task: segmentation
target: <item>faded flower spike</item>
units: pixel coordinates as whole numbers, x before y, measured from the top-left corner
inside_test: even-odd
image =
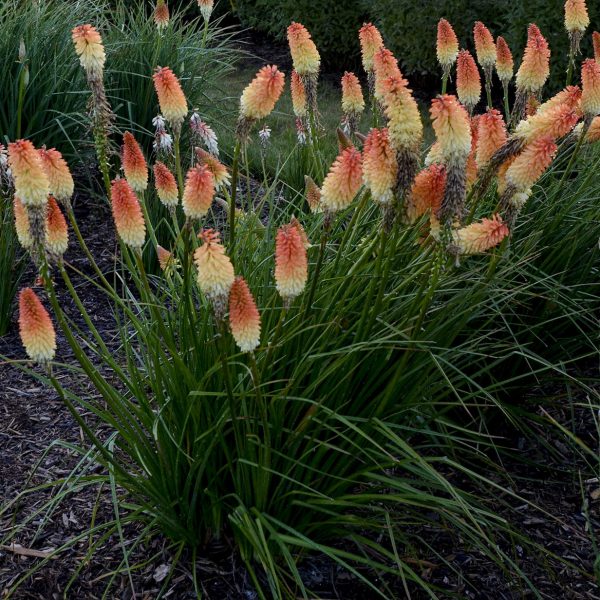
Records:
[[[305,197],[309,206],[310,212],[317,213],[322,212],[323,209],[321,203],[321,190],[310,176],[305,175]]]
[[[456,62],[459,50],[458,40],[451,24],[446,19],[442,18],[438,23],[437,30],[437,41],[436,52],[438,61],[442,67],[445,77],[449,76],[452,65]]]
[[[214,178],[215,190],[218,191],[230,185],[230,175],[228,169],[213,155],[200,148],[195,148],[196,156],[200,164],[206,165],[209,170],[212,174]]]
[[[276,287],[285,304],[289,306],[293,299],[302,293],[306,285],[308,274],[308,261],[305,243],[302,238],[300,229],[297,225],[290,223],[279,228],[276,236],[275,267],[275,273]]]
[[[348,148],[337,157],[324,181],[321,191],[321,203],[324,210],[330,213],[334,213],[349,206],[360,190],[362,183],[362,159],[361,154],[356,148]]]
[[[57,150],[53,148],[48,150],[44,149],[39,149],[39,154],[42,162],[42,166],[49,182],[49,192],[58,200],[64,202],[68,202],[72,196],[74,191],[74,182],[68,166],[61,153]]]
[[[491,109],[479,117],[478,134],[476,153],[476,162],[479,169],[486,167],[488,163],[497,150],[504,146],[507,140],[507,135],[506,126],[501,113],[495,109]]]
[[[364,142],[363,155],[363,176],[365,184],[370,190],[374,200],[381,204],[388,204],[392,202],[397,179],[398,166],[396,156],[396,152],[390,141],[388,129],[372,129]]]
[[[173,257],[172,253],[161,246],[157,245],[156,249],[158,261],[159,261],[159,265],[162,271],[167,271],[173,264]]]
[[[581,108],[585,118],[589,125],[594,117],[600,114],[600,65],[593,59],[587,59],[583,62],[581,74],[582,85],[581,102]]]
[[[462,50],[458,55],[457,64],[457,72],[456,85],[458,97],[461,103],[464,105],[471,114],[481,98],[481,78],[475,61],[470,53],[466,50]]]
[[[203,164],[190,169],[187,174],[182,200],[183,211],[187,218],[192,219],[200,219],[208,213],[214,197],[215,191],[215,181],[213,176],[207,165]]]
[[[267,117],[273,110],[282,93],[284,86],[284,74],[275,66],[264,66],[257,74],[253,81],[244,89],[240,101],[240,117],[237,130],[238,136],[242,139],[246,138],[253,123],[258,120]]]
[[[72,31],[72,38],[76,52],[79,57],[81,64],[89,77],[100,78],[103,72],[105,61],[105,53],[100,34],[92,25],[86,24],[75,27]]]
[[[50,196],[48,202],[48,207],[46,215],[45,236],[45,248],[49,257],[52,262],[59,262],[66,251],[68,247],[68,230],[66,221],[54,197]]]
[[[211,154],[217,157],[219,156],[218,141],[217,136],[213,129],[205,122],[201,118],[197,112],[194,112],[190,118],[190,126],[193,134],[197,136]]]
[[[365,104],[360,83],[355,74],[350,72],[345,72],[341,80],[342,88],[342,109],[344,116],[343,120],[344,126],[344,131],[349,134],[357,130],[359,125],[361,116],[365,108]]]
[[[499,78],[503,85],[507,85],[513,77],[514,71],[514,63],[511,51],[507,43],[503,37],[499,36],[496,42],[497,57],[496,62],[496,70]]]
[[[565,14],[565,27],[569,35],[571,42],[571,50],[573,56],[579,53],[579,45],[585,31],[590,23],[585,0],[566,0],[564,8]]]
[[[231,262],[219,240],[219,233],[211,229],[201,232],[198,237],[203,241],[202,245],[195,250],[194,259],[198,273],[197,278],[199,287],[212,303],[217,318],[222,319],[225,314],[228,295],[234,280],[234,270]]]
[[[154,12],[154,21],[156,25],[159,32],[163,31],[168,25],[170,19],[169,10],[165,0],[157,0]]]
[[[485,218],[480,222],[473,223],[463,228],[457,230],[454,234],[454,246],[453,250],[462,255],[470,255],[484,252],[493,247],[497,246],[509,233],[509,229],[498,214],[494,214],[491,219]]]
[[[200,9],[202,15],[205,21],[209,21],[213,11],[214,5],[214,0],[198,0],[198,5]]]
[[[177,206],[179,199],[177,183],[174,176],[165,164],[157,160],[153,170],[154,171],[155,185],[159,199],[165,206],[171,210]]]
[[[122,164],[125,176],[134,191],[138,192],[142,192],[147,189],[148,181],[148,169],[146,161],[141,148],[131,133],[127,131],[124,133],[122,151]]]
[[[15,225],[18,241],[24,249],[30,249],[33,245],[34,241],[31,234],[29,217],[27,209],[16,195],[13,198],[13,209]]]
[[[117,179],[112,182],[111,195],[112,212],[117,232],[124,243],[135,249],[141,249],[145,240],[146,228],[141,208],[138,199],[126,179]]]
[[[166,130],[166,123],[162,115],[158,115],[153,118],[152,123],[155,128],[155,140],[153,144],[153,147],[156,152],[164,152],[168,153],[172,151],[173,140],[171,135]]]
[[[50,185],[40,155],[29,140],[19,140],[8,145],[8,162],[14,181],[15,193],[27,207],[42,207],[46,205]]]
[[[161,113],[170,124],[176,132],[178,132],[188,111],[187,102],[179,81],[171,69],[167,67],[158,67],[153,76],[154,85],[158,97]]]
[[[47,311],[34,291],[30,288],[24,288],[19,294],[19,329],[21,340],[30,359],[41,364],[45,364],[54,358],[56,349],[56,336],[53,324]]]
[[[236,277],[229,294],[229,318],[231,331],[236,343],[242,352],[252,352],[259,346],[261,329],[260,316],[254,299],[246,282],[243,277]]]

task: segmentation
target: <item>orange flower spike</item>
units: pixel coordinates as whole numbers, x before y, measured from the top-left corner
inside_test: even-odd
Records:
[[[504,85],[507,85],[512,78],[514,73],[514,63],[511,51],[507,43],[503,37],[499,36],[496,42],[497,57],[496,60],[496,70],[499,78]]]
[[[172,253],[158,244],[156,248],[159,265],[162,271],[166,271],[172,265],[172,261],[173,257]]]
[[[595,31],[592,35],[593,48],[594,54],[594,59],[598,62],[600,63],[600,33]]]
[[[364,142],[363,157],[363,177],[365,184],[370,190],[374,200],[382,204],[389,204],[393,199],[393,194],[396,183],[398,167],[396,153],[391,144],[388,129],[372,129]]]
[[[180,128],[187,114],[188,110],[187,102],[179,81],[171,69],[167,67],[158,67],[153,76],[153,80],[158,99],[161,112],[165,119],[176,129]]]
[[[438,141],[440,145],[440,153],[445,163],[466,160],[471,150],[471,131],[469,118],[463,106],[451,95],[444,95],[433,100],[430,112],[433,120],[432,124]]]
[[[398,76],[391,76],[382,82],[382,98],[385,109],[385,114],[389,121],[389,136],[392,144],[397,151],[407,148],[415,150],[422,144],[423,126],[418,106],[406,84],[405,80]]]
[[[445,73],[449,73],[452,65],[456,62],[459,50],[458,39],[451,24],[447,20],[442,18],[438,23],[437,28],[437,43],[436,50],[437,58]]]
[[[141,148],[131,133],[127,131],[123,134],[122,161],[124,173],[127,180],[135,192],[142,192],[147,189],[148,181],[148,169],[146,161]]]
[[[364,24],[359,31],[359,38],[361,50],[362,63],[365,70],[368,74],[374,70],[374,56],[384,45],[383,39],[378,29],[371,23]]]
[[[53,148],[48,150],[42,148],[38,151],[41,159],[43,168],[49,181],[49,192],[53,195],[60,201],[67,201],[72,197],[74,190],[74,182],[68,166],[61,153],[57,150]]]
[[[168,25],[170,18],[169,10],[165,0],[157,0],[154,12],[154,21],[156,25],[159,32],[165,29]]]
[[[46,216],[45,239],[45,247],[50,256],[56,260],[62,257],[68,248],[68,229],[66,221],[54,197],[50,196],[48,202],[48,207]]]
[[[321,204],[326,211],[333,213],[348,207],[359,192],[362,185],[362,159],[361,154],[356,148],[347,148],[337,157],[324,181],[321,191]]]
[[[565,14],[565,26],[570,36],[578,35],[581,40],[581,36],[589,25],[590,21],[585,0],[566,0],[564,8]]]
[[[399,68],[398,63],[392,52],[385,48],[381,48],[374,57],[375,91],[374,89],[375,97],[382,102],[385,94],[385,83],[390,77],[394,77],[398,82],[402,82],[405,87],[408,83],[405,81]]]
[[[155,181],[155,185],[159,199],[168,208],[173,208],[177,206],[179,200],[177,183],[174,176],[164,163],[157,161],[153,169]]]
[[[308,259],[305,245],[298,227],[290,223],[279,228],[276,237],[275,264],[275,273],[276,287],[285,304],[289,305],[293,299],[302,293],[306,285],[308,274]]]
[[[230,185],[230,175],[228,169],[213,155],[201,148],[196,148],[195,150],[196,156],[200,164],[206,166],[213,176],[215,185],[215,191],[219,191],[221,189]]]
[[[466,50],[459,51],[457,62],[457,72],[456,85],[458,97],[461,102],[471,113],[479,101],[481,96],[481,78],[475,61],[470,53]]]
[[[546,170],[551,163],[557,150],[557,146],[552,137],[548,136],[544,136],[534,141],[526,147],[510,166],[506,173],[506,179],[508,184],[512,186],[519,192],[523,192],[529,189],[541,176]]]
[[[13,209],[15,225],[18,241],[24,249],[28,249],[33,246],[34,240],[31,234],[29,215],[27,210],[20,199],[15,195],[13,198]]]
[[[308,114],[307,96],[305,87],[297,71],[293,70],[291,76],[291,93],[294,115],[299,118],[306,118]]]
[[[8,145],[8,163],[11,169],[15,187],[15,193],[27,207],[42,207],[46,205],[50,184],[39,154],[29,140],[19,140]]]
[[[53,324],[47,311],[38,297],[31,288],[23,288],[19,296],[19,329],[21,340],[30,359],[41,364],[46,363],[54,358],[56,349],[56,336]]]
[[[303,245],[305,249],[309,249],[311,246],[311,244],[304,228],[298,219],[294,215],[290,220],[290,225],[297,229],[301,239]]]
[[[142,211],[138,199],[126,179],[117,179],[112,182],[111,195],[112,212],[117,232],[124,243],[135,249],[141,249],[145,241],[146,229]]]
[[[216,317],[220,320],[224,317],[227,306],[227,298],[235,277],[231,261],[225,252],[225,247],[220,243],[219,233],[211,229],[206,229],[197,236],[204,242],[194,251],[194,260],[198,274],[198,286],[210,301],[215,312]]]
[[[316,46],[313,41],[309,32],[302,24],[293,22],[287,29],[287,36],[293,63],[294,69],[302,76],[312,75],[313,76],[318,74],[320,67],[320,56]]]
[[[75,48],[76,53],[79,57],[82,66],[88,75],[99,77],[103,72],[105,61],[105,53],[101,37],[96,28],[89,24],[85,24],[75,27],[72,31],[72,38]]]
[[[479,123],[478,138],[476,148],[476,160],[478,168],[484,168],[488,163],[494,153],[506,143],[507,139],[507,131],[502,114],[497,109],[491,109],[479,117]]]
[[[474,37],[477,60],[483,69],[491,71],[497,60],[497,50],[492,36],[488,28],[482,23],[482,22],[476,21],[474,28]]]
[[[581,74],[582,85],[581,104],[581,108],[586,119],[591,121],[592,118],[600,114],[600,64],[593,59],[587,59],[583,62]]]
[[[243,118],[251,120],[257,120],[267,117],[273,110],[283,91],[285,78],[283,73],[275,66],[266,66],[259,70],[254,80],[244,89],[240,101],[240,113]]]
[[[519,90],[526,93],[534,94],[541,90],[549,75],[550,50],[547,42],[536,25],[531,24],[528,29],[528,39],[522,62],[516,76],[516,85]]]
[[[485,252],[487,250],[498,245],[503,239],[509,235],[509,229],[497,213],[491,219],[483,218],[481,222],[473,223],[456,231],[454,235],[454,243],[459,254],[468,255]]]
[[[256,303],[248,286],[243,277],[236,277],[229,294],[229,318],[231,331],[236,343],[242,352],[253,352],[260,344],[261,325],[259,312],[257,308]]]
[[[342,109],[345,114],[355,113],[360,114],[364,111],[365,104],[360,83],[355,74],[351,72],[345,72],[341,80],[342,88]]]
[[[558,104],[558,103],[549,107],[541,106],[535,114],[520,123],[515,130],[514,136],[528,143],[540,137],[549,135],[554,138],[558,138],[562,137],[571,131],[579,119],[581,114],[578,107],[573,108],[567,103]]]
[[[198,0],[198,5],[200,9],[202,15],[205,21],[209,21],[213,11],[214,5],[214,0]]]
[[[214,197],[215,191],[214,177],[209,169],[206,165],[199,165],[190,169],[187,174],[182,201],[184,214],[190,219],[200,219],[208,213]]]
[[[322,212],[321,197],[321,190],[310,176],[305,175],[305,196],[311,212],[316,213]]]
[[[443,165],[433,164],[428,167],[417,174],[413,183],[410,193],[407,214],[409,222],[413,223],[420,217],[428,211],[435,215],[439,211],[444,194],[446,185],[446,170]]]

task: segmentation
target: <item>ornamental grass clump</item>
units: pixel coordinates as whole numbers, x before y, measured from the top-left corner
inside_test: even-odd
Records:
[[[110,180],[106,194],[116,234],[114,274],[100,267],[72,211],[73,178],[58,149],[37,149],[27,140],[11,141],[1,176],[17,239],[34,261],[39,291],[25,286],[19,300],[19,325],[25,352],[17,365],[55,388],[94,449],[81,449],[81,471],[64,483],[64,492],[99,483],[112,491],[115,521],[91,526],[89,557],[126,523],[143,522],[139,539],[122,541],[124,557],[118,575],[130,569],[131,548],[160,533],[169,540],[173,566],[163,587],[166,591],[179,561],[188,559],[200,595],[198,563],[208,548],[228,546],[243,562],[258,598],[313,598],[301,561],[317,552],[351,573],[372,597],[392,598],[393,589],[436,591],[420,567],[432,549],[423,540],[423,530],[442,531],[533,587],[505,546],[511,537],[525,543],[488,500],[499,492],[520,507],[523,498],[480,472],[482,455],[496,451],[493,418],[497,409],[519,421],[523,387],[547,374],[566,376],[564,365],[597,351],[598,273],[600,262],[595,224],[600,219],[597,147],[600,136],[599,69],[591,57],[582,62],[581,81],[548,98],[543,95],[551,49],[535,25],[531,25],[512,108],[507,90],[513,75],[512,52],[480,23],[475,24],[476,54],[486,82],[487,107],[480,107],[481,77],[476,59],[460,47],[448,21],[439,22],[437,49],[444,93],[430,100],[429,123],[436,139],[426,148],[425,117],[410,86],[374,25],[363,25],[359,34],[365,73],[344,74],[342,106],[347,133],[327,130],[318,123],[320,54],[304,25],[293,23],[287,31],[294,68],[287,91],[285,74],[275,65],[263,66],[241,94],[234,148],[220,148],[213,130],[191,106],[174,66],[148,67],[161,113],[122,132],[122,151],[104,155],[108,129],[95,138],[98,158]],[[262,172],[263,186],[255,185],[247,150],[267,155],[272,112],[289,89],[294,112],[288,116],[294,148],[280,159],[303,170],[305,188]],[[101,88],[105,57],[98,31],[88,25],[74,32],[76,50],[95,92]],[[109,346],[71,278],[75,274],[109,300],[118,340]],[[63,375],[66,346],[94,391],[72,390]],[[154,148],[145,150],[131,132],[154,131]],[[494,67],[503,87],[504,105],[493,107],[494,93]],[[88,263],[85,274],[69,262],[72,252],[83,252]],[[213,2],[199,3],[208,24]],[[36,518],[56,504],[33,510]],[[64,548],[79,548],[76,535]],[[164,36],[176,25],[161,23]]]

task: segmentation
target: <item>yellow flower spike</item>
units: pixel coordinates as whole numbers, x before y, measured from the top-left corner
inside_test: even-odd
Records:
[[[362,185],[362,157],[360,152],[354,148],[348,148],[337,157],[324,181],[321,191],[321,204],[324,210],[330,213],[334,213],[348,207],[359,192]]]
[[[459,51],[457,62],[457,70],[456,85],[458,97],[461,102],[471,114],[481,98],[481,80],[478,68],[471,54],[466,50]]]
[[[48,202],[48,207],[46,215],[45,234],[45,248],[51,261],[54,262],[59,262],[68,248],[68,229],[66,221],[54,197],[50,196]]]
[[[412,95],[411,91],[407,86],[404,79],[396,75],[389,77],[383,81],[381,87],[383,104],[385,108],[385,114],[389,121],[388,125],[390,140],[397,151],[408,149],[415,151],[420,147],[423,133],[423,126],[418,106]]]
[[[388,129],[372,129],[364,142],[363,155],[363,177],[365,185],[370,189],[373,199],[380,204],[390,204],[393,199],[397,178],[398,167],[396,153],[391,144]]]
[[[261,325],[259,312],[257,308],[256,303],[248,286],[243,277],[236,277],[229,293],[229,318],[231,331],[236,343],[242,352],[253,352],[260,344]]]
[[[127,131],[123,135],[122,158],[122,164],[125,176],[132,188],[136,192],[142,192],[147,189],[148,181],[148,169],[146,161],[140,146],[131,133]]]
[[[374,56],[384,45],[383,39],[378,29],[372,23],[364,23],[359,32],[359,39],[361,50],[362,63],[367,74],[372,73],[374,69]]]
[[[133,249],[141,249],[145,240],[146,228],[141,208],[138,199],[130,185],[125,179],[117,179],[112,182],[111,193],[111,202],[114,221],[117,232],[122,241]]]
[[[497,109],[489,109],[486,113],[480,116],[479,121],[478,138],[476,148],[476,161],[479,169],[484,169],[495,152],[499,149],[507,142],[507,132],[505,123],[502,115]]]
[[[74,182],[68,166],[61,153],[57,150],[53,148],[48,150],[43,148],[39,150],[39,155],[41,159],[43,168],[49,182],[49,191],[57,200],[67,203],[73,195],[74,189]]]
[[[72,39],[81,64],[89,77],[100,78],[103,72],[105,61],[105,53],[101,37],[96,28],[89,24],[86,24],[75,27],[72,31]]]
[[[275,275],[276,287],[285,304],[289,305],[294,299],[304,291],[308,276],[308,261],[305,242],[301,233],[301,229],[295,224],[290,223],[279,228],[276,237],[275,262]]]
[[[157,161],[153,169],[155,181],[155,185],[159,199],[163,204],[163,205],[171,210],[177,206],[179,201],[178,189],[175,177],[164,163]]]
[[[365,104],[360,83],[355,74],[350,72],[345,72],[341,80],[342,90],[342,109],[344,116],[344,130],[349,134],[357,130],[360,123],[360,119],[365,107]]]
[[[446,19],[442,18],[438,23],[437,28],[437,39],[436,52],[438,61],[442,67],[444,74],[447,76],[450,72],[452,66],[457,60],[459,49],[458,39],[451,24]]]
[[[600,113],[600,64],[593,59],[587,59],[583,62],[581,74],[582,85],[581,106],[585,119],[589,122]]]
[[[318,75],[320,68],[320,56],[316,46],[313,41],[309,32],[302,24],[294,22],[287,28],[287,37],[294,68],[301,77]]]
[[[188,219],[200,219],[207,214],[214,198],[215,190],[215,181],[213,175],[206,164],[202,164],[188,170],[182,200],[182,204],[184,213]]]
[[[53,324],[47,311],[38,297],[31,288],[23,288],[19,296],[19,329],[21,340],[30,359],[41,364],[45,364],[54,358],[56,349],[56,336]]]
[[[153,76],[154,85],[158,98],[161,112],[164,117],[176,131],[180,130],[181,126],[188,112],[188,108],[186,99],[180,83],[178,79],[169,67],[158,67]]]
[[[573,55],[578,54],[580,42],[586,29],[589,25],[590,21],[585,0],[566,0],[564,8],[565,15],[564,18],[565,27],[569,35],[571,42],[571,50]]]
[[[15,195],[13,198],[13,209],[15,225],[18,241],[24,249],[30,249],[33,245],[34,241],[31,232],[29,217],[27,209],[19,198]]]
[[[39,154],[29,140],[19,140],[8,145],[8,160],[15,186],[15,193],[21,200],[26,207],[45,207],[50,189],[50,184]]]

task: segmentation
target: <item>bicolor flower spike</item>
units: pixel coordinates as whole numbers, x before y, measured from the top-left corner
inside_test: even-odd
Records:
[[[164,163],[157,161],[153,169],[155,181],[155,185],[158,196],[163,205],[171,210],[177,206],[179,200],[177,183],[173,174]]]
[[[214,0],[198,0],[198,5],[200,9],[202,15],[205,21],[209,21],[213,11],[214,5]]]
[[[305,197],[309,206],[310,211],[314,213],[318,213],[322,212],[323,208],[321,202],[321,190],[310,176],[305,175]]]
[[[72,38],[76,52],[79,57],[81,65],[89,76],[94,77],[101,77],[103,72],[105,61],[105,53],[101,37],[96,28],[89,24],[85,24],[75,27],[72,31]]]
[[[215,156],[200,148],[195,148],[196,157],[201,165],[205,165],[212,174],[214,179],[215,191],[218,191],[230,185],[230,175],[227,167],[220,162]]]
[[[72,196],[74,191],[74,182],[68,166],[61,153],[57,150],[53,148],[48,150],[40,148],[39,153],[42,163],[43,168],[49,181],[49,191],[58,201],[68,202]]]
[[[374,56],[384,45],[383,39],[378,29],[372,23],[365,23],[359,31],[359,39],[361,50],[361,54],[363,67],[368,74],[374,71]]]
[[[342,88],[342,110],[344,114],[344,126],[348,134],[356,130],[360,122],[360,118],[365,108],[365,104],[360,83],[355,74],[350,72],[345,72],[341,80]]]
[[[514,60],[510,49],[507,43],[503,37],[499,36],[496,42],[497,57],[496,60],[496,70],[499,78],[503,85],[507,85],[512,78],[514,73]]]
[[[436,50],[437,58],[445,74],[449,75],[452,65],[456,62],[459,51],[459,46],[457,37],[452,26],[447,20],[442,18],[438,23],[437,28],[437,41]]]
[[[463,106],[451,95],[444,95],[433,100],[430,111],[432,119],[432,124],[438,141],[440,145],[440,155],[445,163],[466,160],[471,150],[471,130],[469,117]]]
[[[523,93],[532,94],[537,94],[542,88],[548,78],[550,70],[549,64],[550,60],[550,50],[547,42],[536,25],[532,23],[528,29],[528,38],[522,62],[517,73],[516,80],[517,89]]]
[[[187,174],[182,200],[182,204],[184,213],[189,219],[200,219],[208,213],[214,197],[215,191],[215,181],[213,175],[206,164],[202,164],[190,169]]]
[[[306,90],[301,78],[297,71],[293,70],[291,76],[291,93],[294,115],[301,119],[305,119],[308,114],[308,108]]]
[[[388,204],[392,202],[396,183],[398,166],[395,151],[390,141],[388,129],[372,129],[364,142],[363,155],[363,176],[365,184],[370,190],[374,200],[381,204]]]
[[[159,32],[163,31],[168,25],[170,18],[169,10],[165,0],[157,0],[154,12],[153,18],[157,28]]]
[[[289,305],[294,299],[304,291],[308,276],[308,261],[305,243],[298,225],[290,223],[279,228],[276,237],[275,264],[275,275],[276,287],[285,304]]]
[[[14,181],[15,193],[27,207],[45,207],[50,189],[50,183],[46,174],[40,155],[29,140],[19,140],[8,145],[8,162]]]
[[[457,70],[456,85],[458,97],[460,101],[471,113],[480,100],[481,94],[481,78],[475,61],[469,51],[463,50],[459,52],[457,62]]]
[[[483,69],[491,71],[496,64],[497,56],[497,50],[492,36],[488,28],[481,22],[477,21],[474,26],[474,37],[477,60]]]
[[[137,197],[126,179],[117,179],[112,182],[111,195],[112,212],[117,233],[124,243],[134,249],[141,249],[145,240],[146,228],[141,208]]]
[[[526,147],[520,155],[519,154],[507,170],[506,175],[507,184],[513,187],[519,192],[524,192],[530,188],[542,175],[550,165],[557,150],[557,146],[552,137],[548,136],[544,136],[534,141]]]
[[[431,215],[435,216],[440,209],[445,190],[446,182],[446,170],[443,165],[433,164],[428,167],[417,174],[412,186],[408,201],[407,214],[408,220],[411,224],[424,214],[429,211]]]
[[[398,82],[406,86],[407,84],[403,77],[398,65],[398,61],[390,50],[382,47],[374,56],[374,75],[375,79],[374,86],[374,92],[375,96],[380,102],[384,102],[385,87],[385,83],[390,77],[394,77]]]
[[[56,336],[53,324],[47,311],[38,297],[31,288],[24,288],[19,294],[19,329],[21,340],[30,359],[41,364],[45,364],[54,358],[56,349]]]
[[[158,67],[153,76],[154,86],[157,94],[161,113],[174,129],[179,130],[188,112],[187,102],[179,81],[173,72],[169,67]]]
[[[163,247],[159,245],[157,245],[156,249],[158,261],[159,261],[159,265],[162,271],[167,271],[173,264],[173,257],[172,253]]]
[[[134,191],[138,192],[142,192],[147,189],[148,181],[148,169],[146,161],[140,146],[131,133],[127,131],[123,135],[122,158],[122,164],[125,176]]]
[[[397,76],[390,76],[382,82],[381,88],[383,104],[385,108],[385,114],[389,121],[389,136],[393,146],[398,151],[405,149],[417,150],[421,143],[423,132],[423,126],[418,106],[412,95],[411,91],[407,86],[405,80]]]
[[[590,21],[585,0],[566,0],[564,8],[565,14],[564,22],[571,41],[571,46],[573,54],[579,53],[579,46],[582,36],[589,25]]]
[[[498,214],[494,214],[491,219],[484,218],[479,222],[473,223],[467,226],[457,230],[454,234],[454,242],[456,254],[466,255],[470,255],[484,252],[493,247],[498,246],[509,233],[509,229]]]
[[[320,56],[317,48],[313,41],[309,32],[302,24],[294,22],[287,28],[287,37],[294,68],[301,77],[308,76],[314,76],[318,74],[320,67]]]
[[[209,229],[201,232],[198,237],[204,242],[194,251],[194,260],[197,270],[197,281],[201,290],[211,302],[218,318],[222,319],[225,313],[228,295],[234,281],[234,269],[230,259],[225,253],[225,248],[220,242],[219,232]]]
[[[594,117],[600,114],[600,64],[593,59],[587,59],[583,62],[581,74],[582,87],[581,102],[581,108],[586,119],[590,121]]]
[[[229,319],[231,331],[236,343],[242,352],[252,352],[259,346],[261,329],[260,315],[251,292],[246,282],[243,277],[236,277],[229,293]]]
[[[362,159],[361,154],[356,148],[347,148],[337,157],[323,183],[321,190],[321,204],[324,210],[330,213],[334,213],[348,207],[361,189],[362,183]]]
[[[45,247],[49,257],[53,262],[57,262],[62,258],[68,247],[68,230],[66,220],[53,196],[49,196],[48,205],[46,216],[45,233]]]
[[[480,116],[478,128],[478,136],[476,152],[476,162],[479,169],[486,167],[489,161],[496,151],[506,143],[507,139],[507,135],[506,126],[502,115],[497,109],[489,109],[486,113]]]
[[[27,209],[16,195],[13,198],[13,209],[15,225],[18,241],[24,249],[30,249],[33,245],[34,241],[31,232],[29,216]]]

